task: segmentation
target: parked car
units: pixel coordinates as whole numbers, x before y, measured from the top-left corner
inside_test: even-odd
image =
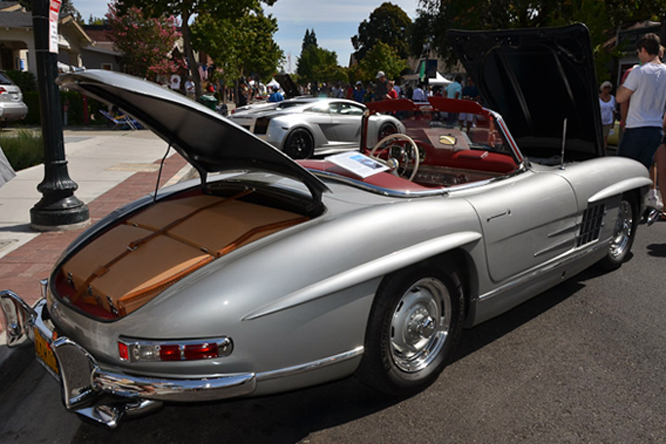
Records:
[[[26,105],[23,101],[23,96],[19,87],[7,76],[5,72],[0,71],[0,122],[5,122],[16,121],[24,119],[28,113],[28,109]]]
[[[256,106],[244,111],[237,111],[228,118],[281,150],[294,159],[303,159],[346,151],[359,149],[361,138],[361,122],[366,109],[365,105],[346,99],[324,98],[314,98],[310,97],[288,100],[274,104]],[[390,115],[375,115],[369,120],[368,131],[368,143],[375,143],[380,139],[390,134],[404,131],[404,126],[401,121]]]
[[[628,158],[604,157],[591,46],[586,27],[579,25],[565,28],[452,34],[457,47],[469,45],[486,59],[461,57],[480,85],[486,101],[506,100],[507,119],[475,102],[432,97],[425,107],[404,99],[370,104],[369,113],[400,111],[405,117],[405,134],[392,134],[373,146],[363,143],[360,152],[340,153],[322,160],[296,161],[210,109],[146,81],[104,70],[62,75],[59,84],[121,107],[170,144],[202,174],[200,179],[169,187],[118,209],[91,227],[63,252],[43,288],[44,298],[31,307],[9,289],[0,294],[10,347],[33,339],[39,360],[61,383],[66,408],[114,428],[122,416],[148,412],[166,402],[195,402],[282,392],[353,375],[381,392],[404,396],[422,390],[434,381],[452,356],[461,332],[498,315],[597,263],[610,270],[619,267],[630,251],[651,182],[643,165]],[[553,94],[547,105],[550,113],[542,112],[542,76],[533,76],[533,66],[539,66]],[[552,134],[549,121],[570,118],[565,136]],[[532,117],[513,137],[506,122]],[[469,132],[453,121],[449,112],[471,120]],[[575,107],[554,105],[558,100],[575,101]],[[487,75],[507,80],[488,84]],[[373,118],[366,115],[361,127],[369,126]]]

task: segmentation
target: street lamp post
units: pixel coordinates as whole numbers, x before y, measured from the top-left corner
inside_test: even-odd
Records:
[[[73,194],[79,186],[69,177],[65,155],[59,90],[55,83],[57,72],[57,53],[50,51],[51,30],[49,20],[51,2],[47,0],[32,0],[33,25],[36,54],[37,71],[44,152],[45,177],[37,187],[43,196],[30,211],[31,228],[40,231],[48,231],[77,228],[88,223],[89,216],[88,207]]]

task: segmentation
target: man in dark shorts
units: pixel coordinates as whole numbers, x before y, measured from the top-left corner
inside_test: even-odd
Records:
[[[641,38],[636,45],[641,65],[632,69],[625,82],[618,90],[616,98],[618,103],[623,103],[631,98],[627,115],[624,134],[618,149],[618,155],[635,159],[645,165],[648,170],[651,168],[654,156],[663,136],[662,126],[664,110],[666,106],[666,65],[662,64],[659,58],[660,43],[658,35],[650,33]]]

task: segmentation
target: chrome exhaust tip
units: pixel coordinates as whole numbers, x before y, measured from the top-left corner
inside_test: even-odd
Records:
[[[138,399],[131,402],[110,404],[106,405],[99,405],[87,408],[76,410],[76,413],[94,422],[108,427],[114,430],[125,416],[129,418],[146,415],[160,409],[164,404],[160,401],[142,399]]]
[[[647,226],[651,226],[662,214],[662,211],[658,209],[652,207],[648,207],[646,210],[645,215],[645,221],[647,225]]]

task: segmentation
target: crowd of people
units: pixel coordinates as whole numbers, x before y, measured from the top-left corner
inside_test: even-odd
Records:
[[[354,84],[344,83],[336,83],[328,86],[324,83],[318,85],[308,84],[301,92],[306,95],[342,98],[348,99],[363,103],[404,98],[410,99],[415,102],[427,102],[429,96],[443,96],[451,98],[480,101],[480,95],[471,77],[467,78],[464,87],[462,76],[457,75],[453,82],[445,86],[435,85],[429,85],[424,82],[411,83],[407,82],[401,86],[394,80],[389,80],[383,71],[378,71],[374,82],[366,82],[358,81]]]

